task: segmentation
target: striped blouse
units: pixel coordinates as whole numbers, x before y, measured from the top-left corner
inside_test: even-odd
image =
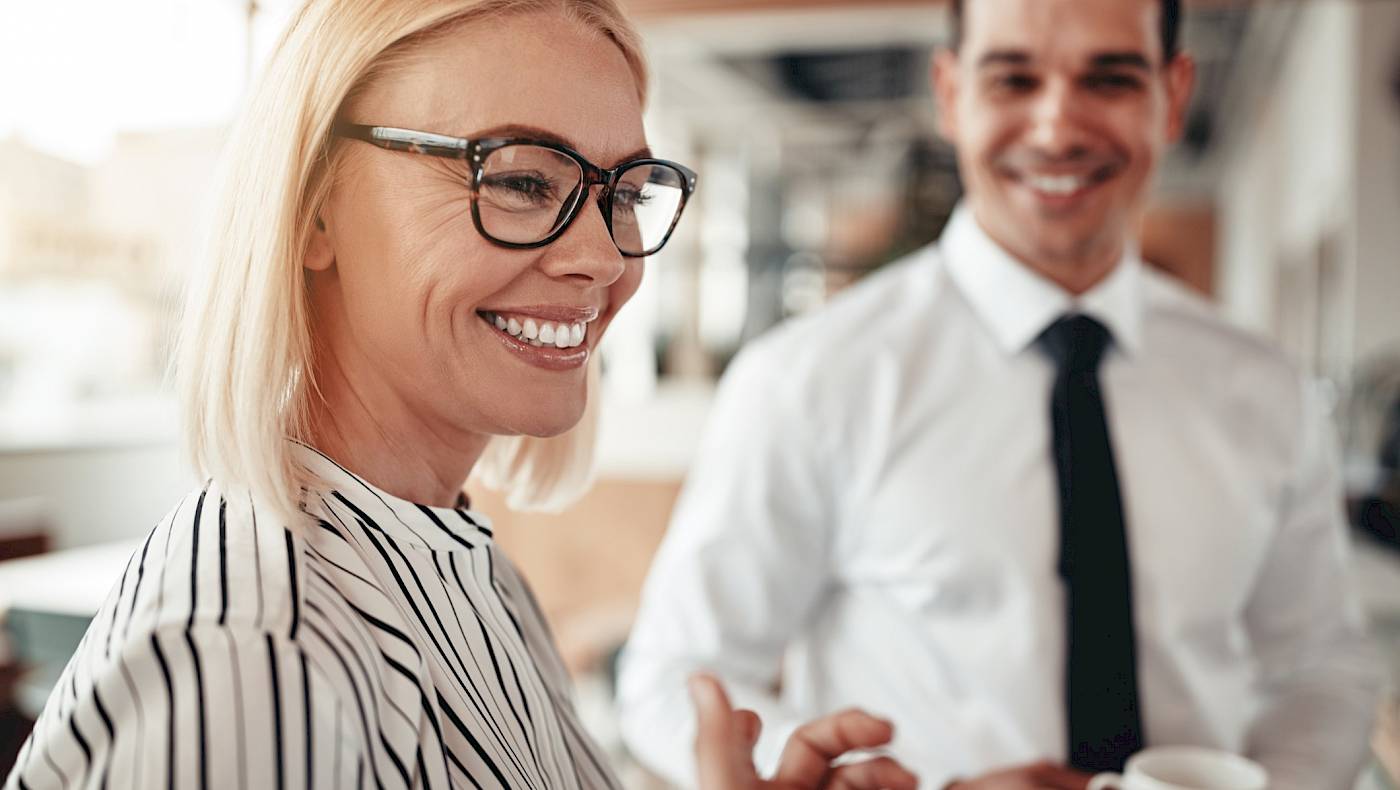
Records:
[[[297,445],[299,456],[328,486],[309,495],[306,507],[321,527],[299,536],[230,501],[213,484],[190,494],[148,535],[97,615],[64,672],[4,788],[436,788],[585,789],[618,787],[613,774],[581,725],[570,698],[569,681],[537,604],[518,572],[493,544],[487,520],[465,509],[433,508],[402,501],[378,489],[313,450]]]

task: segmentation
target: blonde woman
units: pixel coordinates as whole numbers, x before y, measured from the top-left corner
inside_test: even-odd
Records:
[[[690,170],[649,153],[641,120],[647,78],[637,36],[611,0],[312,0],[296,15],[232,140],[211,235],[208,273],[192,290],[178,367],[193,456],[209,482],[183,499],[149,535],[86,634],[6,784],[6,788],[615,788],[613,773],[578,721],[547,627],[522,578],[494,546],[488,518],[469,509],[462,486],[475,469],[521,504],[566,502],[586,482],[591,451],[590,361],[607,326],[639,285],[643,258],[666,243],[696,182]],[[887,759],[832,768],[841,752],[887,741],[890,726],[862,713],[846,711],[800,730],[772,787],[908,787],[914,779]],[[707,788],[761,787],[749,759],[758,724],[753,714],[733,711],[712,679],[693,681],[702,724],[697,753]]]

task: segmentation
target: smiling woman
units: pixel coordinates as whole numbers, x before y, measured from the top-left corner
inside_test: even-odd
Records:
[[[541,305],[584,299],[621,306],[636,288],[640,267],[608,274],[582,297],[572,287],[545,292],[543,270],[528,265],[536,259],[570,258],[563,250],[510,255],[472,231],[472,162],[438,157],[403,158],[331,136],[335,123],[361,119],[457,132],[511,123],[590,131],[596,137],[625,136],[632,145],[607,152],[615,156],[645,144],[639,115],[647,78],[635,32],[593,4],[484,2],[427,4],[423,19],[385,19],[374,29],[356,16],[373,14],[372,2],[337,8],[312,21],[313,3],[296,18],[233,142],[217,217],[236,216],[254,194],[281,210],[277,223],[216,225],[204,278],[194,286],[181,348],[180,377],[194,459],[214,477],[244,481],[261,502],[294,506],[306,475],[283,440],[290,435],[323,446],[353,418],[374,425],[414,457],[463,438],[431,430],[427,447],[388,424],[399,418],[417,422],[416,413],[387,414],[409,383],[441,411],[492,413],[522,400],[494,397],[510,383],[470,372],[492,369],[483,345],[448,333],[481,331],[469,318],[485,297],[516,297]],[[594,417],[584,413],[584,368],[566,381],[551,379],[549,405],[577,411],[567,425],[543,431],[498,430],[505,438],[476,448],[483,478],[512,489],[512,504],[558,505],[588,482]],[[537,17],[514,34],[512,58],[492,57],[502,13],[525,14],[533,7]],[[571,46],[595,79],[544,65],[563,63],[553,48]],[[314,426],[313,396],[329,401],[353,392],[356,414],[327,408]],[[305,91],[313,79],[345,85],[338,94],[305,104]],[[341,28],[375,39],[361,52],[345,46]],[[510,265],[464,267],[485,248]],[[554,4],[575,18],[539,15]],[[364,321],[347,327],[345,311],[357,311]],[[313,342],[313,314],[324,325]],[[595,47],[597,38],[612,39],[617,46]],[[595,344],[611,315],[593,330]],[[298,60],[281,57],[294,50],[307,52]],[[301,99],[305,112],[287,113]]]
[[[494,543],[490,521],[467,504],[462,487],[475,470],[525,504],[559,504],[587,483],[592,454],[593,354],[609,325],[640,284],[643,258],[664,246],[696,184],[694,172],[649,153],[642,122],[646,74],[635,33],[612,0],[310,0],[294,18],[228,147],[204,270],[190,291],[178,368],[193,460],[207,483],[182,499],[137,550],[70,661],[5,787],[342,787],[610,788],[618,782],[573,709],[566,674],[539,608],[522,577]],[[889,741],[889,724],[850,710],[799,729],[780,771],[780,787],[913,787],[913,778],[887,758],[833,767],[841,753]],[[700,679],[701,760],[710,790],[762,787],[750,760],[758,723],[752,713],[732,711],[716,685]]]

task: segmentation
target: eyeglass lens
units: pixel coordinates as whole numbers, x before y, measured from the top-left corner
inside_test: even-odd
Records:
[[[553,236],[568,219],[582,196],[583,170],[575,160],[559,151],[539,146],[520,144],[496,149],[484,160],[477,198],[477,207],[483,231],[495,240],[515,244],[533,244]],[[622,171],[614,188],[611,221],[614,241],[622,252],[633,255],[653,254],[664,244],[684,201],[685,176],[674,168],[665,165],[641,163]]]

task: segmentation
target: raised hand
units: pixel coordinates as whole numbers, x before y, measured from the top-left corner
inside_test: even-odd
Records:
[[[832,762],[848,751],[878,747],[891,741],[894,725],[862,711],[853,709],[832,714],[808,723],[796,730],[785,746],[777,771],[770,781],[759,778],[751,757],[762,723],[753,711],[734,709],[718,680],[708,675],[694,675],[688,686],[699,717],[695,749],[700,790],[915,790],[918,778],[888,756],[835,766]]]

